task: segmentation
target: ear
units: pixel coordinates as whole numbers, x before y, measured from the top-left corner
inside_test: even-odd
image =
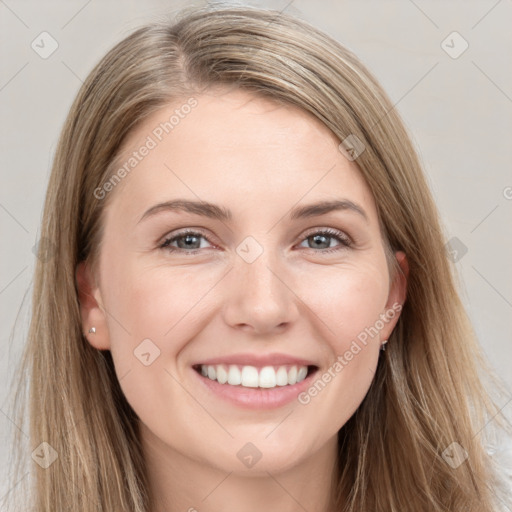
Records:
[[[407,284],[409,272],[409,265],[405,253],[401,251],[397,251],[395,255],[399,268],[390,285],[390,289],[386,306],[381,319],[385,320],[383,329],[380,332],[380,339],[383,341],[388,339],[397,323],[405,302],[407,293]]]
[[[82,262],[77,265],[76,272],[76,279],[78,291],[83,332],[85,337],[92,346],[99,350],[110,350],[110,340],[108,332],[106,313],[104,310],[100,291],[90,267],[86,262]],[[94,333],[88,332],[93,326],[97,332]]]

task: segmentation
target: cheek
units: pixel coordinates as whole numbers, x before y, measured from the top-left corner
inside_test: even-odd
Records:
[[[222,268],[183,266],[150,266],[142,264],[135,258],[127,259],[106,264],[104,273],[105,303],[112,353],[120,374],[123,369],[130,368],[133,361],[134,352],[143,341],[149,339],[155,344],[162,355],[175,356],[208,320],[206,306],[211,300],[206,299],[206,295],[221,279],[226,270]]]
[[[304,299],[326,327],[323,331],[325,344],[329,347],[326,366],[319,371],[311,385],[298,400],[304,407],[304,414],[314,416],[319,423],[329,426],[332,435],[346,423],[361,403],[367,393],[373,379],[379,356],[380,342],[379,330],[381,326],[380,316],[385,310],[388,292],[388,280],[387,267],[379,263],[370,262],[357,268],[329,269],[329,275],[318,281],[316,287],[311,286],[313,275],[308,287],[309,293],[303,292]],[[317,285],[323,283],[322,287]]]
[[[120,385],[126,398],[141,420],[148,425],[166,425],[163,431],[169,430],[180,436],[186,436],[187,425],[204,423],[204,410],[190,399],[180,384],[184,377],[183,370],[175,365],[181,352],[208,321],[204,298],[206,294],[222,276],[224,271],[199,271],[195,267],[145,266],[134,258],[130,261],[118,261],[109,266],[105,266],[107,278],[105,282],[108,325],[111,340],[111,351]],[[181,411],[180,420],[176,422],[170,413],[169,404]]]
[[[302,280],[301,297],[326,325],[326,337],[331,340],[330,344],[337,354],[343,353],[356,337],[364,338],[364,333],[374,327],[379,320],[379,316],[384,310],[388,295],[388,279],[387,268],[379,263],[368,262],[357,266],[347,266],[343,268],[330,268],[321,275],[313,274],[308,278]]]

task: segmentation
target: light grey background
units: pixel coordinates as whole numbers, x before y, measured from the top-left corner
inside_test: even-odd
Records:
[[[512,391],[512,226],[512,143],[512,72],[510,61],[512,46],[512,1],[341,0],[319,1],[309,0],[250,2],[300,16],[341,41],[358,55],[381,82],[404,119],[418,148],[442,217],[448,240],[456,236],[468,251],[456,263],[461,279],[461,294],[487,356]],[[32,248],[37,241],[42,208],[55,146],[66,115],[82,81],[107,50],[141,24],[191,3],[174,1],[74,1],[0,0],[0,48],[2,63],[0,74],[1,143],[0,242],[0,346],[0,499],[5,493],[6,462],[10,451],[8,434],[14,427],[8,413],[9,384],[28,326],[34,255]],[[44,60],[30,45],[39,42],[45,30],[59,43],[56,51]],[[512,402],[503,401],[506,412],[510,412]],[[17,330],[13,332],[14,321],[19,313]],[[454,59],[466,43],[470,46]]]

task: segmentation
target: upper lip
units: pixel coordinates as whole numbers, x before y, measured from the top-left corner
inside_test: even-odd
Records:
[[[200,361],[195,365],[216,365],[225,364],[230,365],[253,366],[258,367],[292,365],[303,366],[317,366],[312,361],[285,354],[278,353],[262,355],[260,354],[247,354],[234,354],[212,358]]]

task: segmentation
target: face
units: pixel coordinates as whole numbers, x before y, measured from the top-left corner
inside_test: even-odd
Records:
[[[123,393],[140,419],[142,432],[164,451],[227,471],[249,472],[253,461],[261,457],[252,471],[277,471],[292,467],[335,446],[336,435],[364,399],[375,373],[382,341],[387,339],[396,323],[404,296],[404,277],[390,278],[375,203],[355,163],[348,160],[338,149],[339,142],[325,126],[305,112],[239,91],[222,93],[210,91],[187,103],[187,98],[156,112],[133,132],[125,143],[120,167],[128,161],[126,176],[110,190],[104,218],[104,233],[96,276],[85,263],[77,268],[84,331],[95,325],[97,333],[88,335],[89,342],[98,349],[111,351]]]

